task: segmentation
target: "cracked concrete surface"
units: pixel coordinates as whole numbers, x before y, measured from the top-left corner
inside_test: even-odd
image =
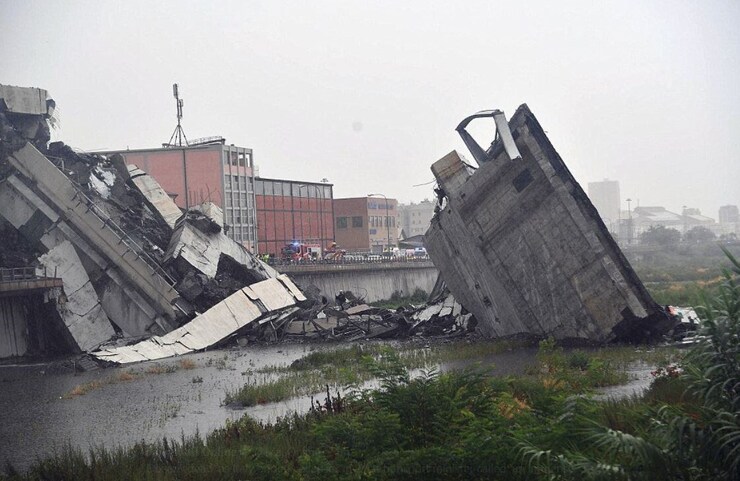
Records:
[[[63,278],[66,302],[57,299],[57,309],[79,349],[83,351],[90,351],[113,337],[115,332],[107,316],[103,310],[97,295],[72,244],[68,241],[64,241],[39,258],[41,269],[46,268],[48,272],[56,272],[57,277]]]

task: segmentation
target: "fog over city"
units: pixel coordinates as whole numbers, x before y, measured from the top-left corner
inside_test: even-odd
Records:
[[[283,2],[249,1],[220,2],[76,1],[56,2],[0,0],[0,83],[46,88],[59,106],[61,123],[53,137],[85,151],[154,147],[168,141],[176,124],[172,84],[179,83],[184,103],[183,128],[189,138],[219,135],[235,145],[252,148],[261,176],[318,181],[325,177],[334,184],[334,197],[362,196],[376,191],[404,202],[433,198],[430,164],[454,149],[469,155],[454,129],[460,119],[481,109],[499,108],[511,116],[518,105],[527,102],[581,186],[607,178],[620,181],[623,210],[629,197],[633,206],[661,205],[676,213],[688,205],[715,219],[720,205],[740,203],[740,149],[740,4],[732,1],[570,2]],[[492,140],[493,126],[482,122],[472,126],[482,146]]]

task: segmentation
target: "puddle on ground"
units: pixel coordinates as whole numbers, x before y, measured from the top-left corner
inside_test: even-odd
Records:
[[[630,379],[627,384],[597,388],[597,393],[593,398],[599,400],[611,399],[616,400],[642,395],[649,387],[654,378],[652,374],[656,366],[641,362],[631,363],[626,371]]]

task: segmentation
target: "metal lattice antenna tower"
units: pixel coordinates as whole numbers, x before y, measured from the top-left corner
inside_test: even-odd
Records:
[[[177,125],[167,145],[165,146],[183,146],[183,140],[185,147],[189,145],[183,129],[181,125],[183,101],[179,96],[179,90],[178,85],[176,82],[173,86],[173,95],[176,100],[177,116]]]

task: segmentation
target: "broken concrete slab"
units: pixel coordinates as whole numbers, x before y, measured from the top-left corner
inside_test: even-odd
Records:
[[[72,337],[81,351],[87,351],[97,347],[114,336],[115,332],[101,305],[97,295],[84,268],[73,246],[69,241],[65,241],[39,258],[40,268],[50,272],[56,272],[56,276],[62,279],[64,284],[64,297],[60,296],[57,300],[57,310]]]
[[[306,321],[292,321],[285,329],[285,334],[302,335],[309,335],[324,331],[330,331],[335,328],[339,327],[339,320],[334,317],[330,317],[323,319],[314,319]]]
[[[5,111],[16,114],[43,116],[47,115],[49,108],[47,105],[48,94],[46,90],[33,87],[21,87],[5,85],[0,85],[0,111]]]
[[[360,305],[353,306],[345,310],[344,312],[349,315],[361,314],[376,309],[366,304],[358,304]]]
[[[153,211],[172,229],[174,229],[177,221],[182,215],[182,211],[177,206],[174,201],[154,178],[133,164],[129,164],[127,167],[130,180],[138,189],[142,194]]]
[[[222,232],[207,234],[186,222],[182,222],[174,232],[169,246],[164,257],[166,264],[173,264],[178,271],[183,275],[194,269],[211,278],[215,278],[218,270],[218,265],[222,254],[229,257],[252,272],[256,280],[262,280],[276,277],[280,274],[273,268],[258,259],[240,244],[229,238]]]
[[[432,171],[448,202],[434,217],[425,237],[427,248],[444,281],[457,300],[474,315],[483,334],[492,337],[526,334],[593,341],[649,339],[670,328],[671,321],[652,299],[628,263],[585,194],[551,144],[544,131],[526,105],[521,105],[507,125],[498,118],[497,125],[511,131],[500,135],[486,152],[479,148],[470,149],[481,166],[475,171],[454,151],[433,164]],[[516,147],[502,143],[501,138],[513,139]],[[467,118],[458,129],[465,129]]]
[[[45,252],[67,241],[72,242],[97,292],[108,317],[129,336],[139,336],[163,333],[173,328],[160,316],[151,302],[138,293],[120,273],[117,267],[101,255],[51,208],[40,196],[35,193],[14,174],[0,182],[0,216],[10,223],[31,245],[39,244]]]
[[[202,203],[191,208],[193,210],[200,212],[216,224],[219,228],[215,230],[217,232],[224,228],[224,216],[223,211],[218,205],[210,201]]]
[[[157,308],[158,313],[166,320],[173,322],[177,316],[173,307],[179,297],[166,274],[156,262],[148,255],[118,226],[88,198],[53,164],[31,144],[27,144],[9,156],[10,164],[32,182],[35,188],[50,201],[54,208],[64,213],[67,221],[75,228],[78,233],[88,239],[98,252],[119,268],[121,272],[142,295],[149,298]]]
[[[265,280],[239,290],[212,308],[181,327],[163,336],[156,336],[133,345],[104,349],[93,353],[94,357],[100,360],[121,364],[159,359],[184,354],[213,346],[250,324],[263,318],[273,320],[279,318],[283,311],[292,307],[306,298],[302,296],[298,297],[294,295],[295,287],[287,276],[282,275],[277,278]],[[271,310],[263,309],[269,305]]]

